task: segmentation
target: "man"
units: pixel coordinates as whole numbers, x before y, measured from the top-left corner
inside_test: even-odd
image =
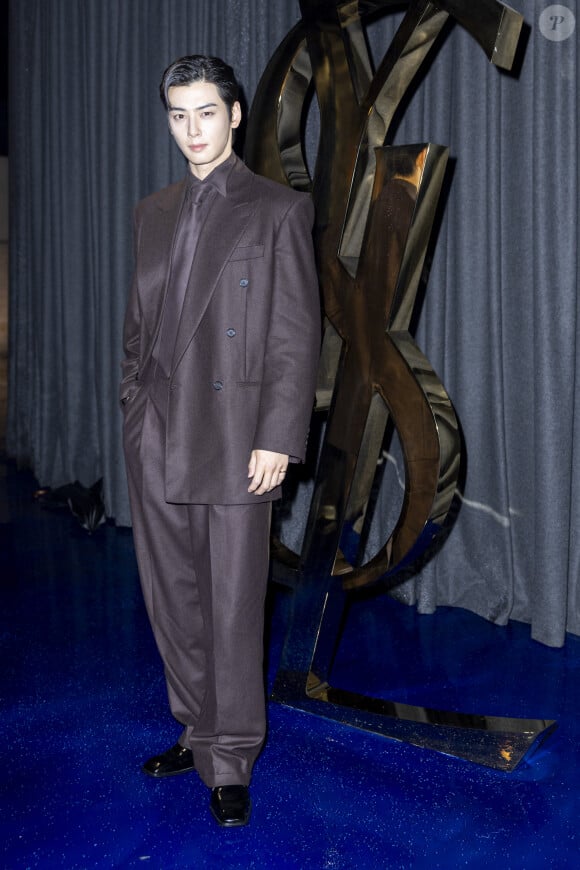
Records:
[[[125,320],[122,392],[124,443],[136,551],[142,588],[155,639],[163,661],[171,711],[184,727],[176,745],[146,762],[143,769],[156,779],[195,770],[211,790],[210,809],[217,822],[224,826],[246,825],[250,811],[249,785],[252,767],[265,739],[265,703],[263,683],[263,613],[268,569],[271,502],[279,496],[289,462],[303,461],[314,395],[320,333],[318,290],[311,235],[313,208],[309,197],[251,173],[232,151],[233,133],[242,119],[233,70],[220,59],[197,55],[180,58],[165,71],[160,88],[171,134],[189,165],[185,180],[145,198],[135,209],[135,273]]]

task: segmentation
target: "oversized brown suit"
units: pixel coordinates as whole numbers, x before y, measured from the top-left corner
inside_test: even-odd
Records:
[[[318,288],[311,236],[313,212],[309,197],[253,174],[235,156],[227,180],[227,196],[216,195],[200,235],[176,334],[171,372],[160,374],[155,363],[155,349],[166,298],[174,238],[186,185],[184,180],[144,199],[135,211],[135,273],[126,315],[121,398],[124,410],[124,443],[136,549],[145,601],[164,665],[172,713],[185,727],[179,742],[193,750],[197,770],[207,785],[246,784],[265,735],[262,653],[263,602],[265,593],[270,502],[281,494],[279,488],[259,496],[248,492],[248,461],[254,448],[288,454],[293,462],[303,460],[314,393],[320,333]]]

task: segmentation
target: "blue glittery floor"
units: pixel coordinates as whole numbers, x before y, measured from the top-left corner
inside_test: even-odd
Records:
[[[130,532],[105,525],[90,537],[67,512],[44,511],[31,497],[36,485],[31,475],[0,462],[0,565],[2,589],[2,617],[0,866],[4,868],[222,868],[226,870],[340,868],[565,868],[579,866],[580,638],[570,637],[562,650],[549,649],[530,640],[528,626],[513,623],[502,629],[462,610],[442,610],[425,617],[383,596],[355,604],[350,613],[335,672],[346,683],[405,702],[495,714],[558,719],[560,729],[511,775],[336,725],[274,704],[269,707],[269,741],[254,771],[252,823],[245,829],[221,830],[207,814],[207,791],[194,774],[157,782],[140,773],[141,760],[173,743],[180,731],[168,713],[161,669],[140,598]],[[272,587],[270,598],[269,680],[273,674],[282,639],[289,592]]]

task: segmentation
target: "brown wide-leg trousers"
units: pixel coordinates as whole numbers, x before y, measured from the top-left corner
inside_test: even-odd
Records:
[[[253,764],[265,740],[265,701],[263,667],[263,616],[268,570],[271,505],[268,501],[245,505],[170,504],[164,501],[164,461],[166,381],[160,379],[142,388],[125,413],[124,442],[135,546],[144,598],[154,635],[164,665],[169,701],[173,715],[185,727],[178,741],[193,751],[196,769],[206,785],[249,784]]]

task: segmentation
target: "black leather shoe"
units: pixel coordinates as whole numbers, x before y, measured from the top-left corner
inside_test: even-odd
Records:
[[[251,809],[251,803],[249,790],[248,786],[234,785],[213,788],[211,794],[210,811],[220,826],[227,827],[243,826],[248,823]]]
[[[142,770],[146,773],[156,778],[162,778],[189,772],[195,770],[193,755],[191,750],[181,746],[180,744],[176,744],[162,754],[152,757],[143,765]]]

